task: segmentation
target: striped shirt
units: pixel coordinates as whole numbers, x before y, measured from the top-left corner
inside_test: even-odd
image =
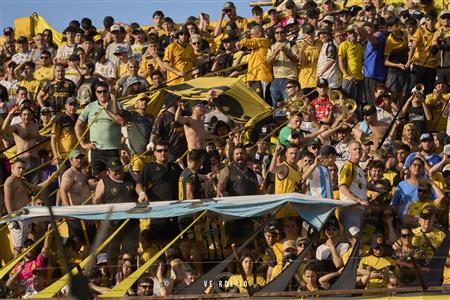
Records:
[[[308,194],[312,195],[312,196],[330,199],[333,199],[333,190],[331,177],[328,168],[319,164],[314,170],[310,177],[307,181],[308,190]]]

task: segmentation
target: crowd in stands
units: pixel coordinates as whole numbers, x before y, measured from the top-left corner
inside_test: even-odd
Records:
[[[239,262],[229,264],[229,288],[243,294],[259,290],[274,280],[303,252],[304,258],[289,284],[289,291],[314,291],[331,288],[341,276],[355,248],[360,253],[354,288],[365,289],[419,286],[419,277],[428,272],[439,272],[443,287],[450,285],[450,256],[443,269],[430,269],[429,264],[449,231],[450,145],[450,11],[431,0],[405,0],[400,6],[388,5],[381,0],[365,0],[351,7],[329,0],[315,1],[278,1],[265,12],[259,5],[251,7],[252,18],[242,18],[232,2],[224,3],[215,23],[207,13],[189,17],[184,24],[175,24],[168,12],[154,11],[149,28],[136,23],[124,24],[107,15],[97,29],[89,18],[70,21],[63,32],[63,42],[57,45],[49,28],[30,37],[17,35],[11,27],[4,28],[0,48],[1,182],[0,215],[10,215],[28,205],[74,206],[132,202],[139,203],[250,195],[300,193],[320,198],[354,201],[355,205],[335,211],[319,233],[301,218],[290,205],[259,218],[231,220],[210,212],[184,234],[128,289],[127,296],[168,296],[180,292],[233,252],[231,244],[242,245],[262,225],[265,230],[240,253]],[[53,226],[45,221],[10,221],[7,225],[14,258],[33,247],[0,283],[0,296],[20,298],[38,294],[67,272],[64,256],[73,268],[89,255],[102,222],[68,218],[63,256],[59,250]],[[96,258],[96,266],[88,273],[89,293],[95,296],[107,293],[149,260],[198,216],[149,220],[111,221],[106,236],[125,226]],[[246,140],[240,135],[243,125],[218,106],[219,90],[211,89],[203,101],[185,102],[181,97],[167,97],[159,114],[149,114],[152,94],[168,86],[174,86],[203,76],[239,78],[271,107],[274,113]],[[134,110],[123,107],[122,100],[135,97]],[[46,234],[45,241],[36,247],[32,244]],[[198,293],[218,292],[206,287]],[[5,155],[14,145],[15,155]],[[58,295],[67,295],[67,286]],[[0,248],[7,249],[7,239]]]

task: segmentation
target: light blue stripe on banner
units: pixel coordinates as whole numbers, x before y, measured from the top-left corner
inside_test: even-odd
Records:
[[[319,178],[320,182],[321,194],[323,198],[328,198],[327,191],[327,184],[324,172],[322,166],[318,166],[319,172]]]

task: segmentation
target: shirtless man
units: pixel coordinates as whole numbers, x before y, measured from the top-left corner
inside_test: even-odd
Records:
[[[208,133],[205,129],[205,124],[203,118],[205,113],[206,101],[195,104],[192,108],[192,115],[189,117],[184,117],[180,114],[184,108],[183,104],[180,100],[178,108],[175,115],[175,121],[179,123],[184,125],[184,129],[188,147],[188,150],[192,150],[197,149],[205,150],[205,139],[215,139],[216,136]],[[213,99],[217,98],[217,94],[216,90],[212,89],[208,93],[206,100],[210,103]]]
[[[15,212],[30,204],[31,199],[28,188],[39,189],[48,184],[49,179],[37,185],[27,184],[23,178],[23,176],[26,170],[26,163],[22,158],[17,158],[14,163],[11,170],[12,174],[7,178],[4,184],[4,198],[6,210],[8,214]],[[31,229],[31,222],[27,221],[14,221],[7,224],[10,231],[14,248],[14,255],[16,256],[21,252],[24,241],[27,239]]]
[[[69,157],[71,167],[67,170],[64,173],[61,180],[60,193],[61,199],[64,206],[82,205],[91,195],[91,191],[87,176],[82,172],[84,153],[80,150],[71,150]],[[86,243],[81,222],[85,223],[86,230],[90,243],[94,240],[96,231],[95,228],[95,224],[89,222],[77,220],[68,220],[69,236],[74,237],[81,243],[87,244]]]
[[[377,118],[377,112],[376,107],[370,104],[366,104],[362,110],[363,119],[355,129],[356,133],[359,134],[358,139],[363,135],[367,136],[374,144],[376,148],[382,139],[389,126],[385,123],[379,122]],[[391,129],[391,133],[393,132]]]
[[[3,133],[9,134],[13,134],[14,141],[16,145],[16,150],[18,155],[26,164],[26,169],[33,169],[39,165],[39,158],[37,154],[37,148],[29,149],[35,146],[39,137],[39,129],[37,124],[33,120],[33,115],[30,109],[26,108],[21,111],[20,116],[22,121],[21,123],[10,125],[14,115],[18,110],[20,106],[14,105],[8,114],[2,126]],[[26,177],[31,182],[35,184],[39,183],[39,173],[33,172]]]

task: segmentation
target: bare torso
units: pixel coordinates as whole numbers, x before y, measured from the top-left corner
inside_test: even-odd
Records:
[[[32,123],[28,125],[25,125],[21,123],[14,125],[13,132],[14,140],[16,144],[17,153],[23,153],[18,156],[24,158],[37,157],[37,150],[36,148],[26,151],[35,145],[36,145],[37,139],[39,135],[38,128],[37,124]]]
[[[88,180],[87,176],[77,171],[70,167],[63,175],[62,180],[69,183],[69,187],[67,190],[68,195],[71,205],[82,205],[85,200],[88,199],[91,194],[91,191],[89,187]]]
[[[4,186],[5,192],[7,188],[9,192],[5,194],[5,203],[9,214],[10,212],[16,211],[29,204],[31,198],[24,182],[19,178],[11,174],[6,180]]]
[[[184,129],[189,150],[196,149],[205,149],[205,140],[206,132],[204,127],[204,123],[202,120],[192,119],[194,118],[189,118],[189,122],[185,124],[184,125]]]

